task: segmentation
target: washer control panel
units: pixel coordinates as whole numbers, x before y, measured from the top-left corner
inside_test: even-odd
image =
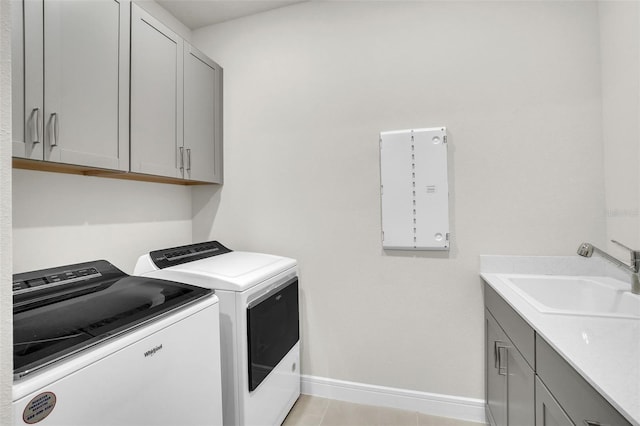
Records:
[[[60,271],[52,274],[32,277],[24,279],[18,279],[13,281],[13,291],[14,295],[52,287],[66,285],[72,283],[101,277],[103,275],[94,267],[85,267],[80,269]]]

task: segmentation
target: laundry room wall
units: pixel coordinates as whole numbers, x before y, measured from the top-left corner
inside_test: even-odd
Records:
[[[225,69],[225,186],[193,188],[193,240],[218,239],[233,249],[259,251],[294,257],[300,262],[302,307],[302,374],[470,398],[483,398],[483,299],[479,268],[479,254],[572,255],[583,239],[600,245],[606,238],[597,3],[592,2],[307,2],[193,31],[193,42]],[[446,125],[449,134],[451,243],[450,252],[384,251],[381,246],[379,178],[379,132],[384,131]]]
[[[31,171],[27,170],[13,170],[13,257],[14,273],[104,258],[130,274],[139,256],[153,249],[191,243],[191,189],[184,186]]]

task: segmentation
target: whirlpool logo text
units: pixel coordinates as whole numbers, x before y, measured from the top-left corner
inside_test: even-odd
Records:
[[[149,357],[154,355],[163,348],[162,344],[159,345],[145,352],[144,353],[144,357]]]

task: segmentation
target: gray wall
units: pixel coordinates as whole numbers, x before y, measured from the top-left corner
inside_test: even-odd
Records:
[[[15,169],[13,173],[13,269],[14,273],[105,258],[128,273],[132,273],[138,256],[153,249],[191,243],[192,223],[191,188],[183,186],[31,171]]]
[[[193,42],[225,68],[225,184],[222,189],[198,188],[193,191],[193,240],[216,238],[237,249],[271,252],[298,258],[301,270],[303,374],[459,396],[483,398],[483,312],[478,260],[480,254],[572,255],[581,240],[605,243],[605,229],[598,19],[596,2],[395,2],[309,2],[193,31]],[[450,134],[452,248],[450,254],[382,251],[380,235],[378,132],[382,131],[446,125]]]

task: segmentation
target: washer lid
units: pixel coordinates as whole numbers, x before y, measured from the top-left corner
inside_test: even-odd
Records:
[[[236,291],[243,291],[256,285],[282,272],[295,267],[297,263],[294,259],[273,255],[258,253],[233,251],[228,253],[174,266],[151,272],[147,276],[177,281],[213,289]]]
[[[107,339],[112,338],[189,303],[211,294],[211,290],[180,283],[146,277],[129,276],[108,262],[96,261],[14,275],[13,339],[14,379],[22,377],[38,369],[67,357]]]

